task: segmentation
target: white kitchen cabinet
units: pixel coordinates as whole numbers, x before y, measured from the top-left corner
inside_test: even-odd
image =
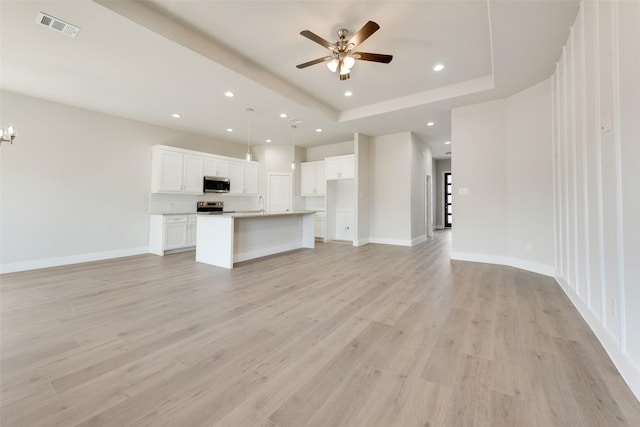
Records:
[[[195,247],[197,230],[196,231],[197,215],[178,215],[169,214],[165,215],[151,215],[150,220],[149,252],[159,255],[163,255],[168,251],[174,251],[191,250]]]
[[[204,160],[203,156],[192,154],[188,154],[175,150],[158,147],[153,147],[152,152],[152,193],[172,193],[195,194],[203,194]]]
[[[229,168],[230,188],[230,194],[256,195],[258,192],[258,165],[254,162],[230,162]]]
[[[305,162],[301,164],[301,196],[317,196],[325,194],[325,185],[326,181],[325,176],[325,161],[315,161],[313,162]]]
[[[205,157],[204,164],[204,176],[229,177],[229,170],[230,162],[227,160],[215,157]]]
[[[325,159],[325,174],[326,180],[333,180],[354,178],[355,173],[354,160],[354,155],[346,155],[342,156],[329,157]]]
[[[323,212],[317,212],[314,216],[314,237],[320,239],[324,239],[325,237],[325,213]]]
[[[188,247],[193,247],[196,245],[197,225],[197,215],[189,215],[187,219],[187,243],[186,241]]]

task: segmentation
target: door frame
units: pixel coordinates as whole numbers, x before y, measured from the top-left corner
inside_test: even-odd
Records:
[[[443,200],[442,210],[443,214],[443,225],[444,229],[452,227],[452,223],[448,222],[447,204],[447,196],[448,194],[446,190],[447,188],[447,178],[446,180],[447,175],[452,176],[452,171],[443,171],[443,183],[442,187],[443,195],[442,201]],[[453,196],[453,188],[453,183],[451,183],[452,188],[451,189],[451,196]],[[452,198],[451,206],[453,204],[453,197]]]

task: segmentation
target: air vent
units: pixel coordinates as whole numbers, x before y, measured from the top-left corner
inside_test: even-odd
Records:
[[[40,24],[56,31],[61,32],[71,37],[75,37],[79,31],[80,28],[60,20],[54,17],[41,12],[40,12],[37,18],[36,22]]]

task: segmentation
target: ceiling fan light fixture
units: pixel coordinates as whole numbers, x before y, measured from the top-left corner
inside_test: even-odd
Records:
[[[327,66],[331,72],[335,72],[337,70],[339,61],[338,60],[337,58],[333,58],[332,60],[327,63]]]
[[[345,67],[349,70],[352,68],[355,63],[355,60],[352,55],[348,54],[343,60],[344,66]]]

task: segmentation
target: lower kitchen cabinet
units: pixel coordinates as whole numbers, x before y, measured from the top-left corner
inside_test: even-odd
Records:
[[[196,242],[196,232],[197,216],[186,214],[170,214],[160,215],[151,215],[150,219],[149,252],[158,255],[163,255],[168,252],[177,252],[194,249]]]
[[[318,239],[324,239],[325,237],[325,213],[323,212],[317,212],[314,216],[314,237]]]

